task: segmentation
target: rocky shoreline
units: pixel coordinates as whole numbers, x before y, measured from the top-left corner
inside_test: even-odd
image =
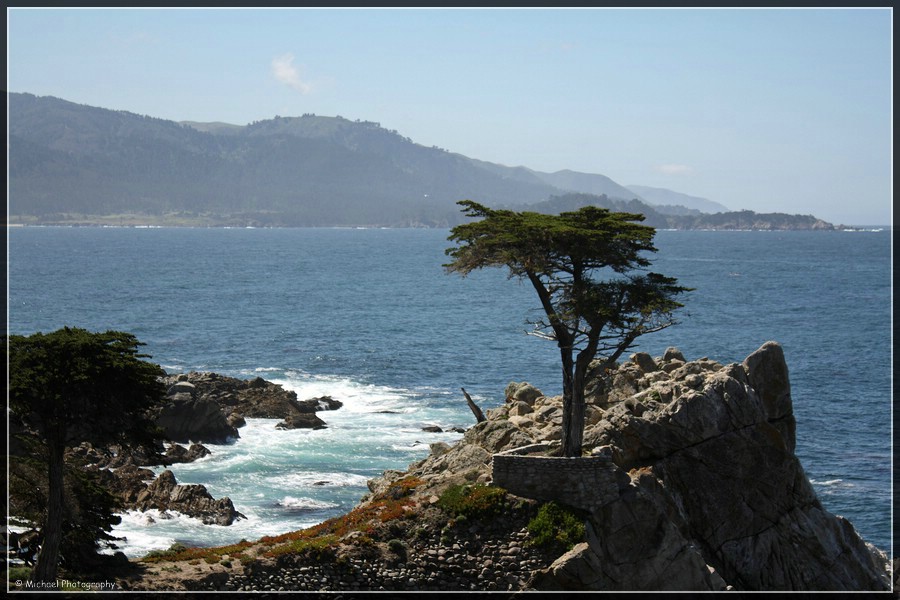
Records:
[[[239,437],[239,428],[246,424],[245,418],[283,419],[275,429],[322,428],[327,424],[315,413],[339,409],[342,403],[327,396],[299,401],[295,393],[279,385],[259,378],[243,380],[205,371],[166,376],[164,381],[167,391],[166,400],[153,417],[169,439],[164,452],[165,466],[198,460],[210,454],[210,450],[203,445],[227,443]],[[140,452],[117,446],[97,449],[85,442],[68,452],[68,461],[96,474],[99,482],[118,498],[123,509],[140,511],[157,510],[165,516],[170,510],[199,519],[204,523],[226,526],[246,517],[236,509],[229,497],[216,499],[200,484],[179,484],[171,470],[166,469],[158,475],[148,468],[160,465]]]
[[[723,365],[707,358],[688,361],[674,348],[657,358],[637,353],[590,389],[585,446],[613,474],[589,510],[566,505],[573,498],[563,495],[553,502],[494,486],[494,455],[524,447],[551,449],[559,438],[561,398],[549,398],[528,384],[510,384],[504,405],[486,411],[487,419],[468,429],[458,444],[432,443],[430,455],[404,472],[390,471],[369,483],[370,492],[352,512],[309,529],[224,548],[177,549],[130,562],[137,571],[118,580],[124,590],[355,591],[380,590],[509,591],[535,590],[754,591],[886,591],[892,588],[887,554],[862,540],[848,521],[825,510],[794,455],[795,429],[787,368],[780,345],[767,343],[740,364]],[[560,505],[582,525],[581,533],[566,543],[542,542],[537,527],[545,506]]]

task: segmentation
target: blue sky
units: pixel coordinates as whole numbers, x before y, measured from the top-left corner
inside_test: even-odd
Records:
[[[661,187],[714,200],[732,209],[812,214],[837,224],[890,224],[892,217],[892,9],[340,9],[8,9],[8,89],[173,120],[220,121],[236,124],[307,113],[373,121],[427,146],[436,146],[477,159],[549,172],[564,169],[603,174],[622,184]]]

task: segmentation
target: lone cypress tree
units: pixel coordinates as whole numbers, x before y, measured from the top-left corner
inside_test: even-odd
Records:
[[[491,209],[470,200],[459,201],[467,216],[480,219],[453,228],[448,239],[459,244],[445,252],[453,261],[444,265],[447,271],[465,275],[483,267],[508,267],[510,276],[529,280],[537,293],[545,317],[534,323],[533,334],[556,342],[560,351],[563,374],[562,456],[581,456],[585,413],[584,392],[589,365],[599,355],[603,360],[601,368],[611,368],[639,336],[674,325],[673,312],[683,306],[674,298],[690,289],[677,284],[676,279],[645,271],[651,264],[643,253],[658,251],[653,245],[654,228],[640,224],[644,217],[640,214],[612,212],[592,205],[557,215]]]

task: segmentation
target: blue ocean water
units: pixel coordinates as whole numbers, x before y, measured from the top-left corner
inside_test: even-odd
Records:
[[[26,334],[69,326],[130,331],[146,344],[144,350],[171,373],[204,370],[245,378],[261,376],[298,392],[300,399],[327,394],[345,402],[339,411],[320,413],[330,427],[317,431],[276,431],[272,420],[252,419],[233,445],[210,446],[214,454],[196,463],[172,467],[180,483],[204,483],[215,497],[229,496],[247,518],[229,527],[207,526],[178,515],[126,514],[115,533],[126,537],[123,550],[133,557],[177,541],[200,545],[231,543],[306,527],[351,509],[367,491],[365,480],[427,456],[429,442],[458,440],[459,433],[423,433],[422,426],[467,427],[474,423],[460,390],[463,386],[483,409],[501,404],[508,381],[529,381],[549,395],[560,393],[559,359],[553,344],[527,335],[526,321],[539,315],[533,289],[498,270],[477,271],[465,279],[443,273],[448,230],[372,229],[28,228],[9,229],[9,332]],[[698,232],[658,231],[653,269],[697,289],[686,297],[679,325],[639,340],[638,350],[660,356],[667,346],[678,346],[689,360],[706,356],[723,363],[740,361],[768,340],[782,343],[790,372],[798,438],[797,453],[825,508],[850,520],[865,539],[889,551],[891,535],[891,232]]]

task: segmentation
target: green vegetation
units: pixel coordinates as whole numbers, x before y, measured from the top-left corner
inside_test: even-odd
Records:
[[[87,520],[92,528],[84,529],[85,520],[67,519],[73,507],[65,504],[66,479],[65,449],[86,441],[94,444],[123,443],[157,456],[162,435],[149,418],[147,411],[162,400],[165,391],[159,377],[164,373],[160,366],[140,360],[146,356],[138,353],[139,342],[132,334],[114,331],[98,333],[67,327],[48,334],[14,335],[8,337],[9,396],[10,420],[19,427],[18,441],[31,452],[24,458],[46,465],[45,485],[38,496],[31,497],[37,523],[43,535],[42,549],[35,566],[33,578],[38,581],[55,581],[64,537],[86,537],[96,543],[99,531],[108,530],[113,520],[110,496],[86,480],[77,481],[76,498],[95,498],[98,504],[75,504],[97,512]],[[27,480],[29,473],[21,470],[17,475]],[[79,557],[69,556],[71,562]]]
[[[336,549],[339,539],[335,534],[327,534],[316,537],[300,537],[290,540],[288,543],[280,544],[265,552],[263,556],[272,557],[277,557],[285,555],[302,555],[311,558],[318,562],[332,562],[336,557]]]
[[[481,484],[473,485],[454,485],[447,488],[439,497],[438,506],[453,516],[468,518],[479,518],[489,516],[500,512],[506,505],[507,492],[503,488],[488,486]]]
[[[584,539],[585,531],[584,520],[571,510],[552,501],[541,506],[537,514],[528,524],[527,528],[532,537],[531,544],[536,545],[545,545],[558,546],[567,551]]]
[[[644,253],[657,251],[653,244],[655,229],[639,223],[645,218],[641,214],[612,212],[592,205],[558,215],[492,209],[467,199],[458,203],[467,215],[478,220],[452,228],[449,239],[459,244],[445,251],[452,260],[444,268],[465,276],[475,270],[487,267],[507,267],[510,276],[530,281],[537,293],[545,318],[532,323],[534,335],[558,343],[563,370],[563,408],[561,455],[572,457],[581,456],[585,413],[585,389],[589,367],[598,355],[602,357],[601,372],[612,366],[639,336],[662,330],[674,324],[673,312],[682,306],[675,298],[691,289],[677,285],[676,279],[645,271],[651,263]]]
[[[399,539],[394,538],[387,542],[388,549],[401,560],[406,560],[408,552],[406,545]]]
[[[240,543],[214,548],[190,548],[181,543],[175,543],[166,550],[154,550],[145,555],[142,560],[148,563],[156,563],[160,562],[202,560],[210,564],[221,561],[225,555],[237,559],[242,558],[244,551],[253,544],[243,539]]]

